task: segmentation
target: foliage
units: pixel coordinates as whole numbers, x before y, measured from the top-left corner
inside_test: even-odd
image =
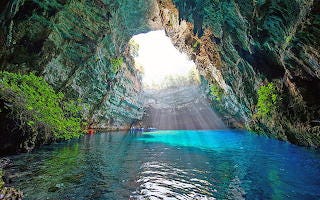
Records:
[[[2,176],[3,178],[3,172],[1,168],[0,169],[0,188],[1,190],[4,186],[4,182]]]
[[[265,117],[269,115],[272,111],[276,110],[276,109],[278,106],[280,99],[278,92],[274,84],[275,83],[269,83],[268,85],[262,86],[258,89],[258,101],[257,105],[258,109],[258,113],[257,111],[258,116]]]
[[[12,105],[12,110],[14,117],[18,119],[23,124],[25,124],[34,131],[36,131],[40,128],[43,128],[57,139],[70,139],[74,137],[79,137],[81,133],[81,120],[80,115],[81,107],[78,106],[79,102],[71,101],[65,101],[63,93],[56,93],[53,89],[44,79],[33,74],[24,75],[6,72],[0,72],[0,96],[7,102]]]
[[[214,96],[217,101],[221,101],[222,100],[223,90],[218,86],[214,84],[210,86],[210,93],[213,97]]]
[[[111,66],[111,71],[114,75],[115,74],[120,70],[122,65],[123,65],[123,58],[121,57],[119,58],[113,58],[110,60]]]
[[[196,41],[193,45],[193,47],[192,45],[193,51],[194,51],[199,48],[200,44],[200,43],[197,39]]]
[[[290,35],[286,37],[285,40],[286,44],[289,44],[292,40],[293,36],[291,35]]]

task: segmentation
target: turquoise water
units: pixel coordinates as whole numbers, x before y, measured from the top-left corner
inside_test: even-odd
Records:
[[[46,146],[30,154],[23,154],[11,157],[14,161],[14,166],[8,169],[11,174],[12,185],[22,189],[27,199],[215,199],[320,199],[320,151],[295,146],[290,144],[245,132],[225,130],[223,131],[161,131],[150,133],[126,133],[122,132],[88,135],[78,140]]]

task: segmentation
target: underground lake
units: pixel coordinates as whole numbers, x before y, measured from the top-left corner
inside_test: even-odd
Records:
[[[45,146],[34,152],[9,157],[15,164],[7,169],[11,173],[12,186],[22,189],[26,199],[169,199],[304,199],[320,199],[320,156],[319,151],[293,145],[288,143],[242,131],[226,130],[203,130],[199,131],[183,130],[169,130],[152,132],[117,132],[99,133],[71,141]]]

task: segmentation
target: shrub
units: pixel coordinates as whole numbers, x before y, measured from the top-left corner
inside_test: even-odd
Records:
[[[123,58],[121,57],[119,58],[113,58],[110,60],[111,66],[111,71],[114,75],[115,74],[120,70],[122,65],[123,65]]]
[[[222,100],[223,91],[222,90],[219,86],[215,85],[211,85],[210,88],[210,94],[215,97],[215,100],[220,101]]]
[[[82,121],[80,116],[81,107],[77,105],[77,102],[73,101],[68,101],[64,99],[64,95],[61,93],[56,93],[54,90],[44,79],[33,74],[24,75],[6,72],[0,72],[0,97],[6,102],[11,105],[12,114],[15,119],[19,120],[23,127],[25,125],[35,132],[40,128],[42,128],[47,132],[54,136],[57,139],[69,139],[80,136],[82,131],[81,126]]]
[[[265,117],[267,117],[271,112],[276,110],[278,108],[280,99],[279,94],[274,84],[275,83],[269,83],[268,85],[262,86],[258,89],[258,101],[257,105],[258,113],[257,111],[258,116]]]

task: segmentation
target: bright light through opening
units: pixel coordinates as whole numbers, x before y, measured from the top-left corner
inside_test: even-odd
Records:
[[[145,87],[151,87],[157,85],[163,85],[164,81],[170,77],[180,77],[180,81],[184,77],[189,77],[192,72],[196,71],[194,62],[189,59],[186,55],[178,51],[173,45],[170,40],[165,34],[166,33],[162,30],[158,31],[154,31],[134,36],[131,41],[131,46],[135,44],[137,52],[136,51],[135,59],[136,67],[143,68],[144,75],[143,79],[143,83]]]

